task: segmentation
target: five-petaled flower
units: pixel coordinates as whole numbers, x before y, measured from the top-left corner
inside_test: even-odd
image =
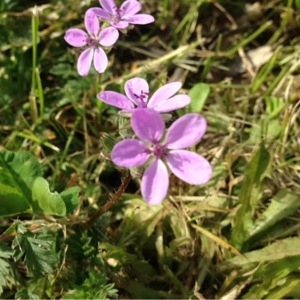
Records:
[[[98,18],[95,14],[91,8],[85,14],[84,22],[86,27],[87,33],[81,29],[73,28],[67,30],[64,38],[66,42],[75,47],[81,47],[88,46],[80,55],[78,59],[77,66],[78,73],[82,76],[88,75],[91,66],[92,60],[96,70],[100,73],[103,73],[107,67],[108,61],[106,54],[102,47],[109,47],[113,45],[117,40],[119,36],[119,33],[117,29],[113,27],[108,27],[102,30],[101,30]]]
[[[126,139],[116,144],[113,149],[111,156],[112,160],[116,165],[127,168],[138,167],[146,165],[146,169],[143,175],[141,185],[141,190],[143,198],[150,204],[160,204],[167,194],[169,183],[169,176],[166,164],[174,175],[182,180],[190,184],[200,185],[205,183],[210,179],[212,172],[212,168],[209,162],[202,156],[184,149],[193,145],[198,142],[206,131],[206,122],[204,118],[198,114],[194,113],[186,114],[175,121],[168,129],[164,139],[165,129],[165,125],[161,115],[157,112],[151,109],[139,109],[132,113],[131,121],[131,125],[136,135],[139,139]]]
[[[179,109],[189,104],[191,100],[189,96],[184,94],[174,95],[178,92],[182,85],[182,82],[175,82],[169,83],[161,87],[149,98],[149,86],[146,80],[142,78],[136,78],[131,79],[126,82],[124,87],[126,96],[120,93],[113,91],[106,91],[100,92],[97,96],[100,100],[108,104],[116,107],[122,109],[123,112],[127,112],[131,113],[135,110],[141,108],[147,108],[152,109],[160,113],[164,113]]]
[[[99,0],[100,4],[103,7],[101,8],[96,7],[92,8],[95,13],[101,19],[109,22],[113,26],[119,29],[123,29],[127,28],[129,24],[137,24],[141,25],[148,24],[154,22],[154,17],[150,15],[146,14],[137,14],[141,9],[141,3],[136,0],[126,0],[119,8],[116,4],[114,0]]]

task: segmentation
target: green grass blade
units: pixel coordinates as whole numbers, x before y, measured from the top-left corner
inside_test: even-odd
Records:
[[[253,222],[252,217],[252,213],[257,204],[258,200],[258,196],[262,179],[265,172],[269,164],[270,159],[270,155],[263,143],[262,143],[251,159],[246,168],[244,178],[241,189],[239,195],[239,201],[241,206],[236,215],[235,220],[235,224],[233,228],[232,237],[232,242],[235,247],[240,250],[243,244],[248,237],[247,235],[248,229],[252,227]]]
[[[31,91],[29,99],[30,99],[30,110],[31,116],[33,123],[38,119],[38,112],[36,98],[36,70],[35,72],[37,65],[37,54],[38,34],[38,29],[39,23],[38,18],[38,14],[37,5],[33,8],[31,21],[32,37],[32,74]]]
[[[259,218],[254,221],[252,229],[250,229],[248,235],[253,238],[254,236],[267,231],[270,227],[291,215],[296,212],[296,211],[300,206],[299,196],[289,190],[283,189],[276,194],[271,200],[271,202],[267,209],[259,216]]]

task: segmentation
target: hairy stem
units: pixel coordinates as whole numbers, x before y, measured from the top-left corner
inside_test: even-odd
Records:
[[[99,217],[110,209],[117,201],[122,195],[123,193],[126,189],[131,179],[131,176],[129,171],[127,171],[127,172],[124,179],[122,181],[121,185],[117,191],[107,203],[103,206],[87,221],[81,224],[81,228],[86,229],[90,227]]]

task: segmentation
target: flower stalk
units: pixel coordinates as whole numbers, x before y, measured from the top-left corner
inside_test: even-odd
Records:
[[[90,228],[97,220],[98,218],[106,212],[110,210],[110,209],[120,198],[125,191],[131,179],[131,176],[129,171],[127,171],[125,176],[123,180],[122,181],[121,185],[118,189],[117,191],[104,206],[103,206],[93,215],[89,218],[89,220],[83,223],[81,223],[81,227],[84,229]]]

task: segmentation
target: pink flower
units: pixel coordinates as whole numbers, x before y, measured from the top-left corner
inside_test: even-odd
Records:
[[[149,98],[149,86],[146,80],[142,78],[132,78],[125,83],[125,92],[126,96],[117,92],[113,91],[106,91],[100,92],[97,96],[99,99],[107,104],[114,106],[121,109],[126,112],[132,112],[138,108],[149,108],[154,110],[160,113],[164,113],[172,111],[183,107],[189,104],[191,100],[188,95],[173,95],[178,92],[182,85],[181,82],[175,82],[167,84],[161,87]]]
[[[160,114],[151,109],[138,109],[132,114],[131,121],[131,125],[136,135],[139,139],[126,139],[116,144],[113,148],[111,156],[112,160],[116,165],[127,168],[138,167],[145,165],[147,166],[142,178],[141,189],[143,198],[150,204],[160,204],[167,194],[169,183],[169,176],[167,167],[180,179],[190,184],[198,185],[206,183],[210,179],[212,172],[212,168],[209,162],[201,156],[193,152],[183,149],[191,146],[198,142],[206,131],[206,122],[203,117],[195,113],[187,114],[176,120],[169,128],[164,139],[165,129],[165,124]]]
[[[102,48],[102,47],[109,47],[113,45],[117,40],[119,36],[118,30],[112,27],[108,27],[100,31],[100,26],[98,18],[91,9],[86,11],[84,20],[87,33],[81,29],[73,28],[66,31],[64,38],[66,42],[72,46],[77,47],[81,47],[88,46],[80,55],[78,59],[77,66],[78,73],[82,76],[88,75],[91,66],[92,60],[96,70],[100,73],[103,73],[107,67],[108,61],[106,54]]]
[[[99,0],[100,4],[103,8],[92,8],[95,13],[99,17],[103,20],[107,21],[114,27],[121,29],[125,29],[130,24],[141,24],[139,25],[148,24],[154,22],[154,17],[150,15],[146,14],[137,14],[141,9],[141,3],[136,0],[127,0],[118,8],[114,0]]]

